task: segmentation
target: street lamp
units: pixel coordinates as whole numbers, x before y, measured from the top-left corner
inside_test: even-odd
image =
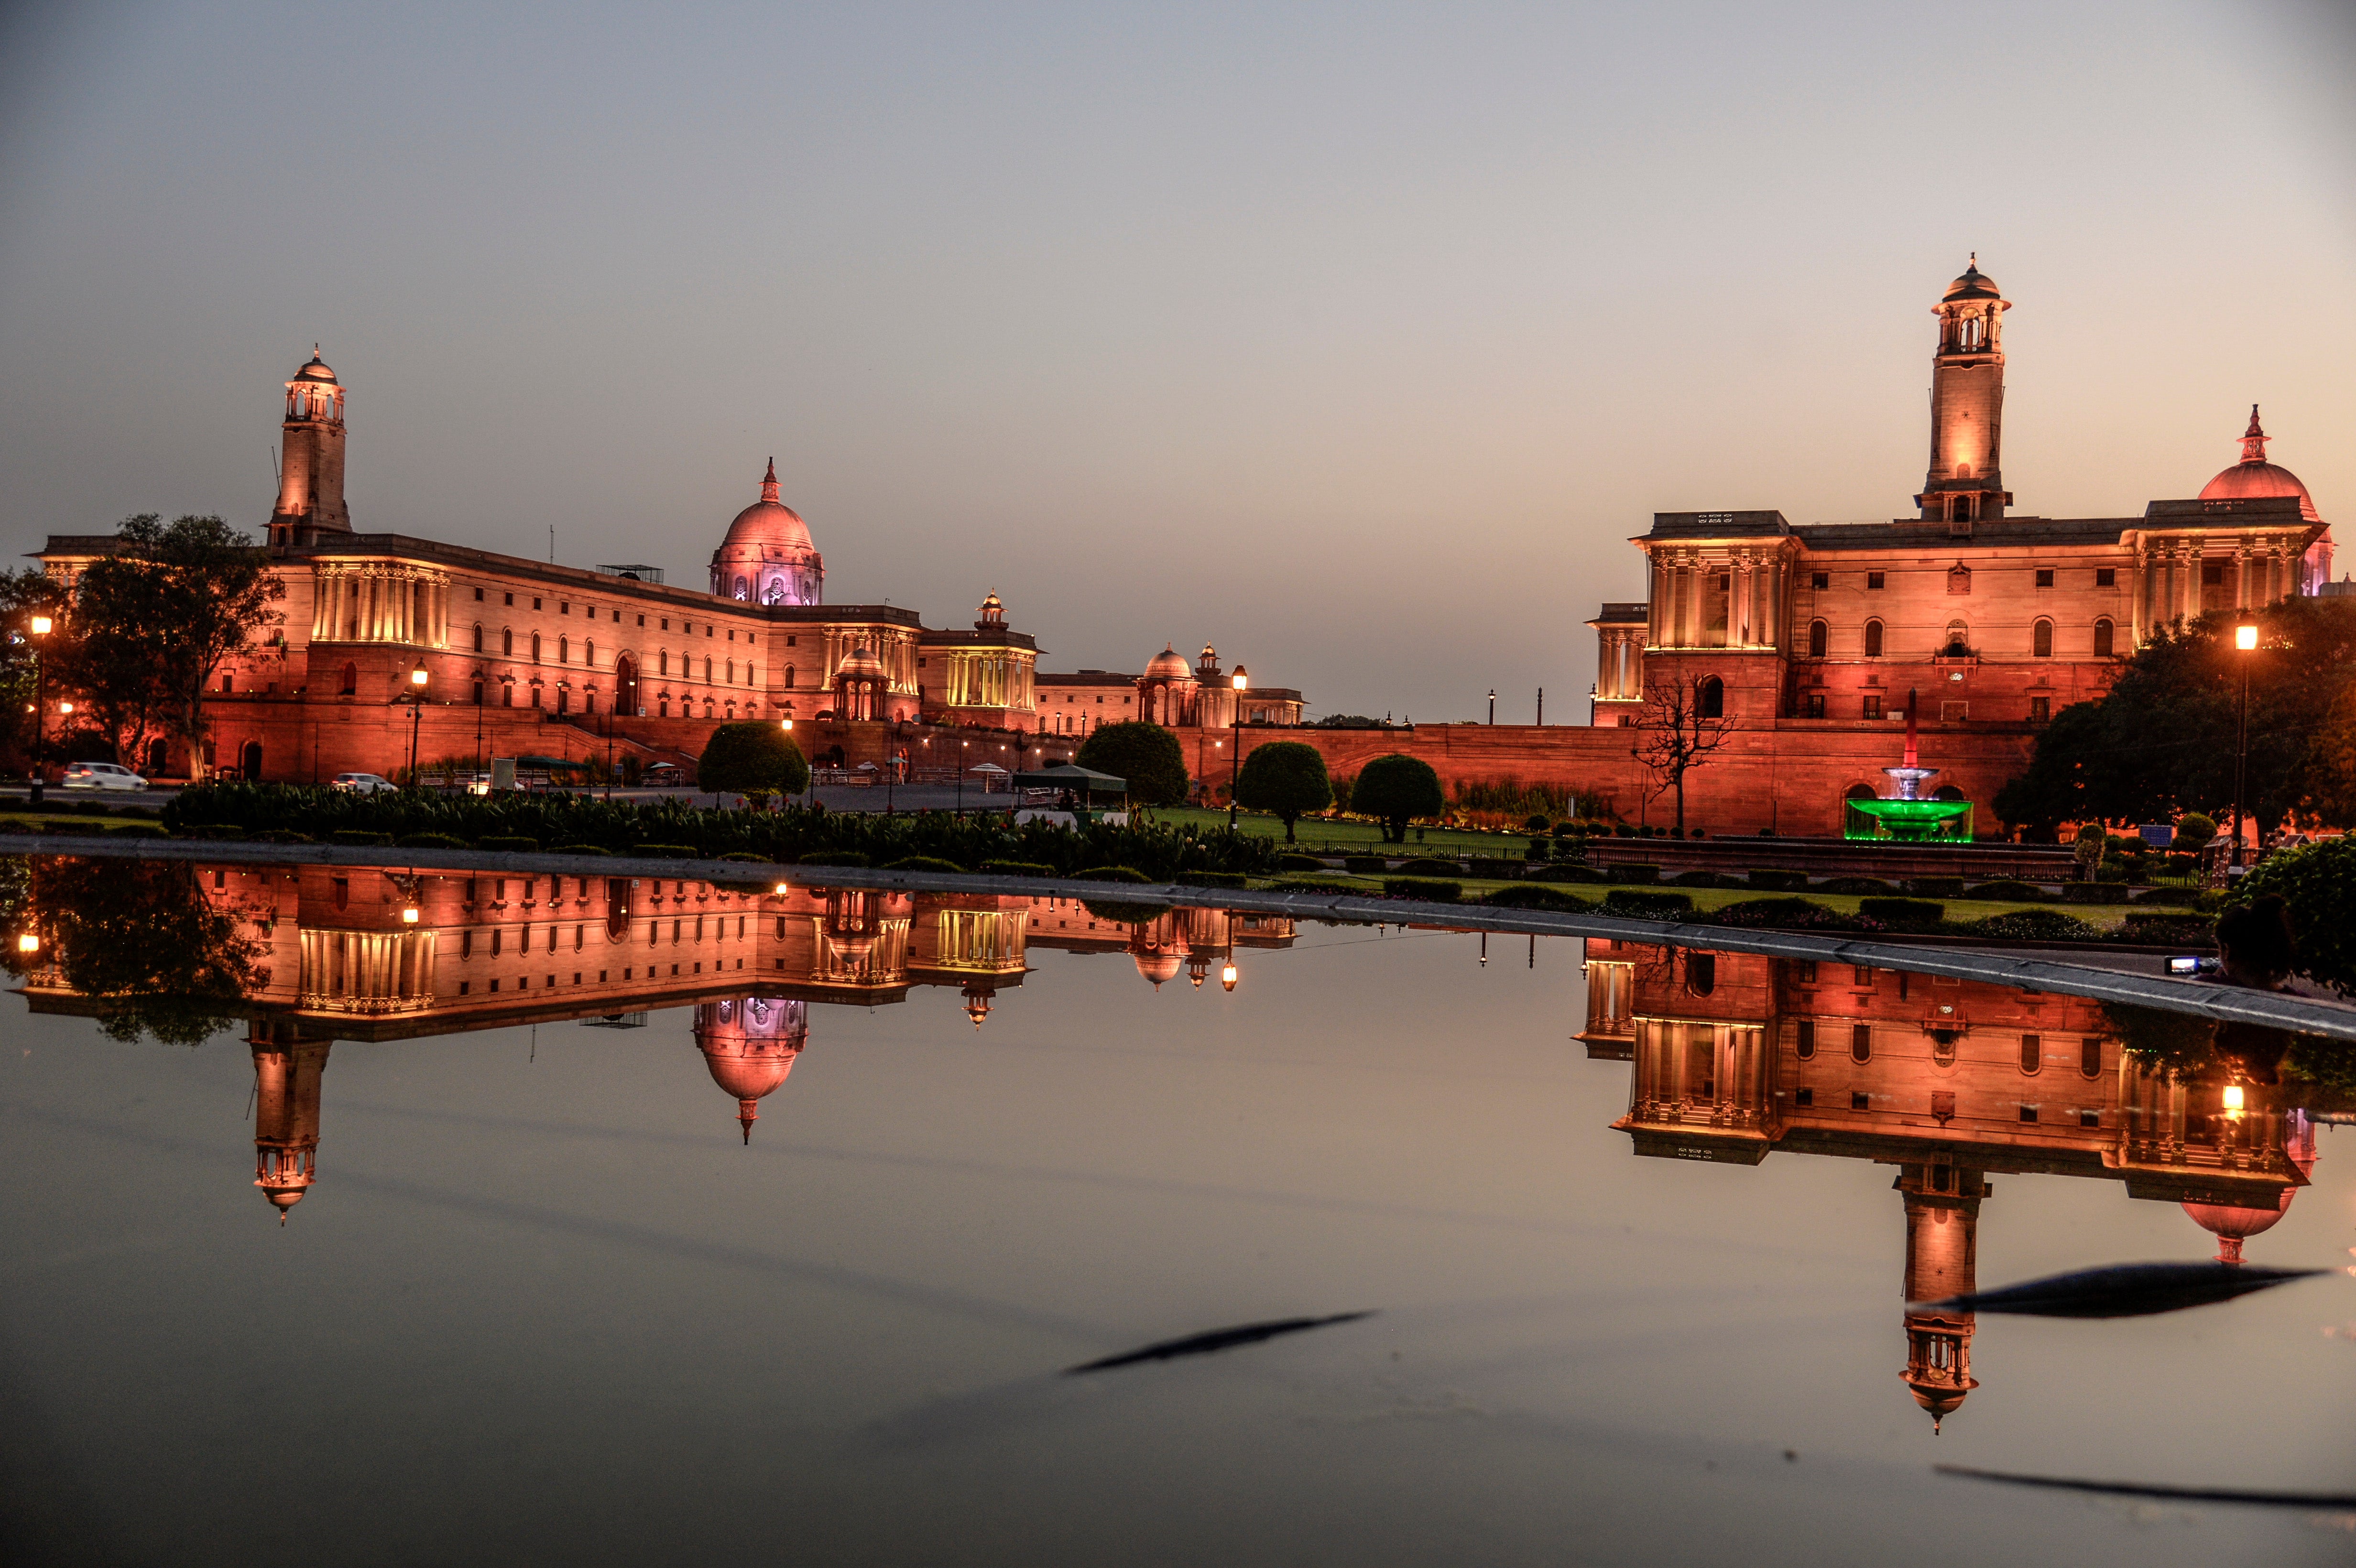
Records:
[[[412,738],[410,756],[409,783],[413,789],[418,784],[418,754],[419,731],[425,689],[430,677],[422,658],[411,672],[409,678],[412,689],[411,699],[412,709]]]
[[[1234,831],[1237,823],[1237,803],[1235,791],[1239,779],[1240,744],[1240,725],[1243,698],[1248,687],[1248,675],[1245,667],[1238,665],[1233,674],[1231,681],[1235,698],[1231,718],[1231,737],[1234,742],[1231,752],[1230,829]],[[1233,985],[1233,967],[1229,965],[1226,985],[1231,989]]]
[[[43,681],[44,670],[39,642],[35,642],[33,650],[36,678],[36,733],[30,769],[29,803],[37,805],[43,803],[45,776],[41,761],[42,739],[45,715],[43,709]],[[33,638],[44,638],[55,629],[52,617],[37,613],[29,619],[29,631]]]
[[[2234,646],[2244,656],[2240,659],[2241,685],[2237,720],[2237,737],[2232,845],[2230,864],[2236,869],[2243,865],[2243,843],[2250,661],[2247,656],[2257,645],[2258,627],[2252,623],[2236,626]]]
[[[1488,723],[1494,726],[1496,698],[1496,691],[1493,687],[1488,693]]]

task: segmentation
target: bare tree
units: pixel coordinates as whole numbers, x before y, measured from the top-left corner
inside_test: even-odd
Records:
[[[1631,752],[1656,781],[1654,792],[1675,791],[1676,832],[1684,833],[1686,810],[1685,782],[1687,773],[1718,750],[1740,725],[1724,714],[1723,685],[1714,677],[1697,676],[1681,679],[1647,680],[1644,703],[1634,726],[1641,739]]]

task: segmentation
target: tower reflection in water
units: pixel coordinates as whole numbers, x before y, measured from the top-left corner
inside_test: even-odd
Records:
[[[1972,1374],[1973,1315],[1928,1306],[1976,1290],[1976,1232],[1991,1174],[2048,1174],[2121,1180],[2130,1198],[2175,1203],[2218,1239],[2218,1259],[2239,1263],[2244,1239],[2276,1222],[2316,1159],[2312,1121],[2274,1082],[2270,1061],[2254,1070],[2230,1054],[2197,1051],[2169,1064],[2122,1047],[2121,1018],[2096,1002],[1893,971],[1587,939],[1588,1053],[1631,1062],[1629,1110],[1614,1123],[1639,1156],[1755,1166],[1773,1151],[1847,1157],[1893,1167],[1907,1232],[1902,1293],[1908,1354],[1901,1377],[1936,1426],[1978,1383]]]
[[[234,948],[247,989],[241,1005],[255,1070],[255,1185],[284,1221],[318,1180],[323,1078],[337,1041],[394,1042],[467,1031],[567,1021],[631,1029],[657,1009],[691,1008],[693,1041],[749,1145],[761,1102],[781,1088],[810,1038],[812,1007],[896,1005],[917,987],[949,987],[978,1029],[1005,990],[1023,984],[1030,946],[1129,958],[1155,990],[1184,970],[1199,988],[1207,965],[1241,949],[1290,946],[1293,923],[1282,917],[1070,900],[702,882],[687,880],[421,874],[399,867],[175,866],[164,880],[89,875],[107,863],[63,859],[33,861],[20,922],[35,943],[13,966],[33,1011],[119,1018],[126,998],[87,995],[70,984],[77,934],[169,928],[176,941],[211,940]],[[220,917],[202,926],[169,917],[164,900],[193,904]],[[70,898],[82,920],[43,918]],[[200,968],[208,955],[186,954],[175,968]]]

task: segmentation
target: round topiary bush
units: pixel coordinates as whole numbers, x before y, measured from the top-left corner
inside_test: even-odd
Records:
[[[809,785],[809,767],[792,739],[777,722],[737,721],[716,726],[697,764],[696,787],[703,791],[748,795],[800,793]]]
[[[1188,777],[1183,752],[1175,734],[1157,724],[1137,720],[1102,726],[1087,738],[1074,759],[1077,766],[1124,779],[1130,801],[1149,805],[1175,805],[1186,799]]]
[[[2101,934],[2096,928],[2054,909],[2008,912],[1965,923],[1961,929],[1970,935],[2008,940],[2048,941],[2092,941]]]
[[[1274,815],[1285,825],[1287,843],[1293,842],[1295,825],[1300,816],[1325,810],[1333,802],[1333,792],[1323,758],[1313,747],[1298,741],[1274,741],[1255,746],[1243,760],[1235,784],[1235,799],[1240,806]]]
[[[1446,798],[1436,773],[1427,762],[1403,753],[1390,753],[1369,761],[1357,776],[1352,795],[1353,811],[1382,822],[1387,841],[1404,844],[1407,827],[1413,818],[1440,816],[1447,809]]]

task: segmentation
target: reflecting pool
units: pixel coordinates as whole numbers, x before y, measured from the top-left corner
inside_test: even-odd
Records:
[[[1,1376],[8,1562],[662,1563],[709,1553],[909,1563],[2340,1563],[2356,1547],[2356,1510],[2019,1488],[1933,1467],[2278,1493],[2356,1492],[2356,1164],[2333,1147],[2351,1105],[2343,1049],[2005,987],[1730,954],[1063,900],[362,868],[0,859],[11,972]],[[2092,1321],[1975,1314],[1949,1298],[2094,1265],[2225,1259],[2333,1271],[2221,1305]]]

